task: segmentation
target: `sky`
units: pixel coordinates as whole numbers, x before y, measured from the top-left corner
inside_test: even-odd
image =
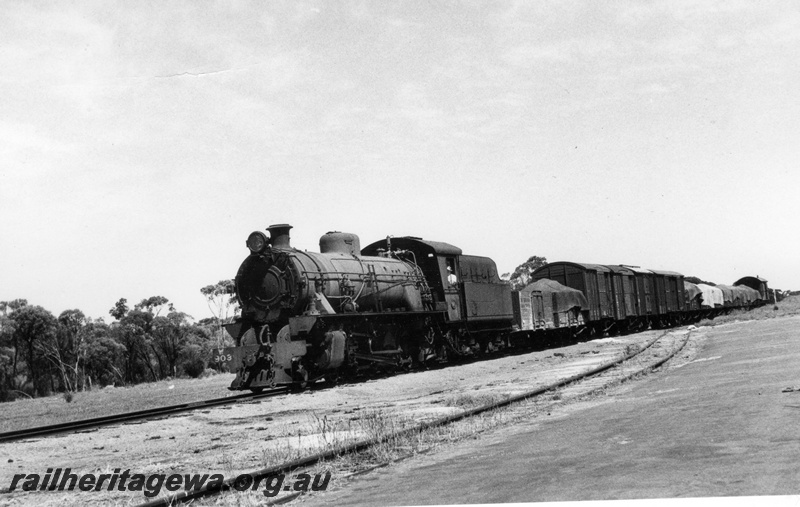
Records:
[[[535,254],[551,261],[638,265],[729,284],[743,276],[759,275],[779,289],[800,289],[795,261],[800,239],[795,207],[800,188],[800,4],[793,2],[710,1],[516,2],[223,1],[5,1],[0,16],[0,301],[23,298],[56,314],[75,307],[93,318],[104,317],[120,297],[132,303],[159,294],[198,320],[211,315],[199,288],[236,275],[249,233],[276,223],[292,223],[292,246],[318,252],[318,237],[333,229],[359,234],[363,246],[388,236],[412,235],[459,246],[466,254],[492,257],[503,274]]]

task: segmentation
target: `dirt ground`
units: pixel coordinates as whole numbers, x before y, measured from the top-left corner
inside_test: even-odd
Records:
[[[305,500],[303,505],[408,505],[661,499],[657,505],[676,499],[703,499],[688,504],[719,504],[753,505],[766,504],[797,505],[800,500],[800,428],[797,423],[800,394],[798,328],[800,317],[732,323],[698,330],[703,346],[693,359],[677,361],[660,372],[620,386],[604,396],[566,404],[543,416],[498,429],[476,440],[459,442],[433,455],[415,457]]]
[[[111,474],[117,469],[143,474],[223,474],[226,478],[279,463],[331,445],[361,438],[370,431],[367,423],[379,419],[394,429],[461,410],[467,406],[520,393],[584,371],[620,355],[629,344],[643,344],[662,332],[651,331],[634,335],[597,340],[562,348],[510,356],[430,371],[410,373],[382,379],[266,399],[249,403],[193,412],[160,420],[106,427],[88,432],[28,440],[3,445],[3,458],[0,464],[0,485],[7,490],[15,474],[45,473],[48,468],[71,468],[73,473]],[[147,500],[141,492],[18,491],[0,496],[0,502],[11,504],[83,505],[134,504]]]

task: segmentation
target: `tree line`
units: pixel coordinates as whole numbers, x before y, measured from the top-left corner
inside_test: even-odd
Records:
[[[539,268],[548,264],[546,257],[542,257],[533,255],[529,257],[526,261],[516,267],[513,273],[505,273],[501,275],[501,279],[510,282],[513,290],[520,290],[531,283],[531,275]]]
[[[178,310],[164,296],[155,296],[141,300],[131,308],[125,298],[119,299],[108,312],[116,320],[109,324],[102,318],[92,319],[77,309],[65,310],[57,317],[43,307],[30,304],[24,299],[0,302],[0,401],[8,401],[21,397],[38,397],[60,392],[71,400],[71,393],[109,385],[127,385],[179,377],[199,377],[206,372],[213,349],[233,344],[222,327],[238,312],[232,279],[199,289],[207,301],[213,317],[194,322],[192,317]]]

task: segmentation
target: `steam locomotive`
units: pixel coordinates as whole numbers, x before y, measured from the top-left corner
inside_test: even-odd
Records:
[[[538,335],[553,336],[565,332],[574,337],[583,332],[606,332],[629,319],[608,313],[610,308],[626,308],[620,301],[633,301],[633,295],[615,294],[611,268],[602,268],[600,278],[594,265],[555,263],[533,274],[533,280],[562,277],[563,284],[552,280],[547,288],[512,292],[509,284],[500,279],[493,259],[463,254],[461,249],[450,244],[413,237],[390,237],[361,248],[358,235],[334,231],[320,237],[318,253],[292,248],[288,224],[279,224],[268,227],[269,236],[258,230],[247,237],[248,256],[241,265],[234,281],[241,308],[241,317],[225,327],[237,345],[216,351],[214,359],[237,374],[229,389],[258,391],[281,384],[301,388],[321,378],[334,383],[340,376],[352,378],[365,371],[391,371],[473,357],[532,342]],[[628,304],[632,324],[647,325],[658,310],[657,274],[646,272],[654,277],[652,294],[641,292],[641,311]],[[686,317],[703,310],[689,310],[683,302],[684,281],[681,274],[665,281],[671,289],[669,310],[662,315]],[[618,266],[619,284],[636,287],[634,269]],[[589,295],[589,299],[568,297],[567,290]],[[644,307],[652,298],[656,303]]]

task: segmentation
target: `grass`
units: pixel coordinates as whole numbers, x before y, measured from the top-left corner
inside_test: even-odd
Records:
[[[449,398],[444,401],[445,406],[467,409],[491,404],[508,398],[507,394],[501,396],[489,393],[485,394],[467,394],[465,393]]]
[[[314,453],[320,453],[333,450],[341,452],[346,445],[367,438],[379,440],[377,444],[357,453],[343,454],[333,460],[320,463],[307,472],[311,474],[332,472],[331,489],[339,488],[352,475],[419,454],[430,452],[459,441],[477,438],[485,432],[514,423],[525,422],[540,416],[549,416],[555,402],[560,406],[574,399],[562,399],[563,391],[557,390],[537,399],[524,400],[512,406],[494,409],[456,422],[398,436],[397,432],[417,425],[421,421],[382,410],[366,410],[349,419],[312,415],[313,428],[305,435],[300,431],[293,437],[284,439],[276,445],[264,450],[263,467],[272,466]],[[255,505],[264,498],[260,491],[242,493],[227,493],[219,497],[202,501],[200,505]],[[465,395],[454,396],[445,400],[444,405],[465,410],[505,399],[507,395]],[[309,440],[303,439],[311,435],[317,435],[316,446],[309,446]],[[606,391],[592,393],[592,398],[606,396]]]
[[[638,344],[632,343],[626,345],[623,351],[623,355],[628,356],[628,355],[632,355],[638,353],[641,349],[641,348]]]
[[[234,375],[221,374],[200,379],[179,379],[140,384],[129,387],[109,387],[102,389],[65,394],[55,394],[47,397],[23,399],[0,404],[0,432],[10,431],[134,411],[227,396],[236,393],[226,390]]]
[[[352,417],[336,417],[324,415],[311,414],[309,424],[284,428],[279,437],[273,438],[262,449],[262,466],[266,468],[312,454],[332,452],[343,453],[346,447],[362,440],[373,439],[380,442],[365,451],[372,461],[385,459],[387,450],[401,445],[397,433],[416,424],[414,419],[381,410],[364,410]]]

